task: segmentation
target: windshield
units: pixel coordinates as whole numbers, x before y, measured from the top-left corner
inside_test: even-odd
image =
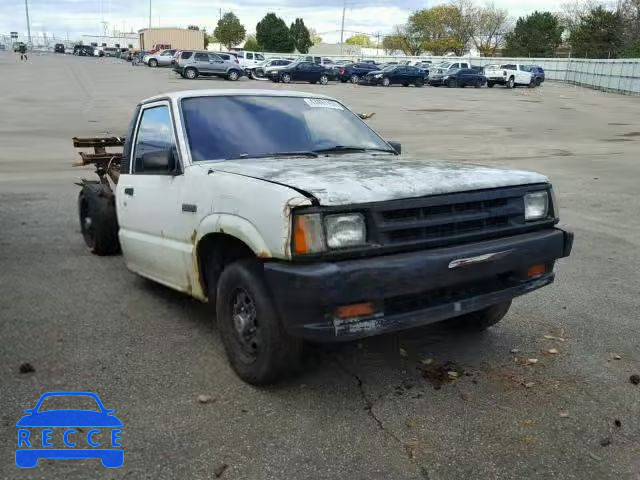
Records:
[[[389,145],[384,141],[353,113],[334,100],[297,97],[260,96],[214,96],[188,98],[181,101],[183,117],[193,161],[221,160],[255,156],[266,156],[277,153],[308,152],[329,149],[337,146],[391,151]]]
[[[383,67],[382,71],[390,71],[396,68],[396,66],[394,65],[389,65],[384,67]]]

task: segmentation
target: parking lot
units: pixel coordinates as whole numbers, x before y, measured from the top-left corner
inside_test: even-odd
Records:
[[[214,79],[184,80],[168,70],[133,66],[115,59],[33,54],[28,63],[17,63],[12,55],[0,53],[2,103],[0,127],[0,433],[0,478],[308,479],[436,479],[485,478],[640,479],[640,386],[630,383],[630,375],[640,374],[639,274],[640,252],[640,162],[640,98],[615,95],[549,82],[537,89],[372,87],[333,83],[328,86]],[[438,326],[342,345],[309,348],[302,374],[274,387],[259,389],[243,383],[231,371],[207,306],[127,272],[122,257],[95,257],[86,250],[79,231],[74,180],[94,173],[70,167],[77,157],[70,140],[75,136],[123,135],[138,100],[174,89],[265,88],[322,92],[340,99],[357,112],[376,114],[367,122],[387,139],[401,141],[404,152],[416,158],[457,160],[530,169],[549,175],[559,200],[561,220],[576,234],[573,254],[558,263],[556,284],[516,300],[506,320],[481,335],[460,335]],[[105,470],[97,460],[43,461],[33,470],[19,470],[14,463],[16,421],[45,391],[84,390],[95,392],[123,420],[124,468]],[[460,373],[456,380],[437,375],[452,369]],[[19,373],[24,362],[32,364],[35,372]],[[200,394],[212,397],[206,404],[198,401]]]

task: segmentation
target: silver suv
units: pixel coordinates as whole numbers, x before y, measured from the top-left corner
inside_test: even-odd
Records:
[[[182,51],[174,66],[173,70],[178,73],[184,78],[191,79],[195,79],[199,76],[216,76],[225,78],[232,81],[238,80],[244,73],[238,63],[225,60],[222,57],[215,53],[204,51]]]

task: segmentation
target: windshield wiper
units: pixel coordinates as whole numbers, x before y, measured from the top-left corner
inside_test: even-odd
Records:
[[[282,152],[260,153],[255,154],[243,153],[235,157],[230,157],[225,160],[233,160],[251,158],[257,158],[280,157],[294,157],[298,156],[307,157],[311,157],[315,158],[319,156],[315,151],[293,151],[291,152]]]
[[[370,148],[366,147],[352,146],[337,145],[332,147],[321,149],[319,149],[312,151],[318,154],[321,153],[338,153],[347,152],[345,153],[354,152],[360,152],[375,151],[391,153],[395,153],[395,151],[390,149],[378,148]]]

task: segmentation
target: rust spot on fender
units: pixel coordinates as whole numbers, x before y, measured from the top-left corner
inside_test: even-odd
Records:
[[[194,230],[190,238],[192,244],[195,246],[196,244],[197,235],[197,231],[195,230]]]
[[[261,258],[271,258],[271,256],[269,252],[263,251],[259,251],[255,253],[256,257]]]

